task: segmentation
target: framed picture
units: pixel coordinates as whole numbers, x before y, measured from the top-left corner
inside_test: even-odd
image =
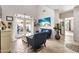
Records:
[[[11,16],[6,16],[6,20],[9,21],[13,21],[13,17]]]

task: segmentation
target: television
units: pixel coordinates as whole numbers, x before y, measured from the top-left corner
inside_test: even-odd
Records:
[[[38,24],[41,26],[51,26],[51,17],[45,17],[47,18],[38,19]]]

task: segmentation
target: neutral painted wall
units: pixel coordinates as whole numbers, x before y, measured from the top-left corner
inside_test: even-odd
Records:
[[[16,6],[17,5],[8,5],[10,6],[6,5],[2,5],[1,8],[2,6],[2,19],[5,20],[6,20],[6,16],[14,16],[16,14],[24,14],[25,12],[26,15],[34,17],[36,19],[44,18],[47,17],[51,17],[51,28],[53,31],[54,24],[58,22],[59,16],[57,13],[59,12],[55,12],[55,10],[47,7],[45,6],[41,6],[29,5],[31,6],[27,5],[22,5],[24,6],[20,5]],[[44,12],[44,10],[45,10],[45,11]]]
[[[70,10],[63,13],[60,13],[60,18],[66,18],[73,17],[73,10]]]
[[[74,19],[72,19],[71,22],[71,31],[74,31]]]
[[[39,19],[47,17],[51,17],[51,25],[53,29],[55,17],[55,11],[52,9],[45,6],[39,6],[38,8],[37,15],[37,19]]]
[[[0,17],[2,17],[2,7],[0,5]]]
[[[3,30],[5,31],[1,31],[1,52],[10,52],[10,49],[11,45],[10,47],[11,43],[11,31],[9,30]]]
[[[38,19],[46,17],[50,17],[54,18],[54,11],[51,9],[45,6],[38,6],[37,10],[38,10],[37,16],[39,17],[37,17]]]
[[[11,5],[1,5],[2,9],[2,11],[0,7],[0,11],[0,16],[2,16],[2,21],[3,20],[6,20],[6,16],[14,16],[16,14],[25,14],[34,18],[35,18],[37,17],[36,12],[36,7],[38,6],[30,5],[17,5],[19,6]],[[12,35],[11,37],[12,33],[9,33],[12,31],[4,31],[3,33],[2,31],[1,42],[1,52],[9,52],[10,50],[10,39],[12,39]],[[3,14],[1,15],[1,12]],[[15,22],[15,24],[16,24],[16,23]],[[15,28],[15,30],[16,30],[16,29]],[[6,34],[7,34],[7,35],[6,36]]]
[[[2,13],[2,9],[0,5],[0,53],[1,51],[1,21]]]
[[[54,16],[55,14],[54,19],[54,24],[60,23],[59,11],[60,10],[55,9],[54,12]]]
[[[60,18],[64,20],[66,20],[66,18],[70,18],[73,17],[73,19],[69,19],[67,20],[71,20],[71,31],[74,31],[74,17],[73,10],[70,10],[63,13],[60,13]]]
[[[79,42],[79,6],[78,6],[74,8],[74,40],[78,42]]]
[[[38,9],[37,18],[38,19],[44,18],[47,17],[51,17],[51,26],[48,28],[52,29],[52,34],[51,38],[54,38],[55,33],[53,28],[56,22],[58,22],[58,21],[54,21],[58,19],[59,20],[59,16],[58,15],[55,11],[54,9],[49,8],[45,6],[40,6],[36,9]]]
[[[71,19],[71,30],[73,33],[74,29],[74,19]]]

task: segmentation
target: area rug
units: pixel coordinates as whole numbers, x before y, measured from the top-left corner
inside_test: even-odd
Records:
[[[73,51],[77,52],[78,54],[79,52],[79,45],[75,45],[75,44],[68,43],[67,45],[66,43],[66,47]]]

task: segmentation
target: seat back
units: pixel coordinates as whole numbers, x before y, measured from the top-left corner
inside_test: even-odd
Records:
[[[35,46],[40,46],[44,43],[46,42],[47,37],[47,33],[45,32],[40,32],[42,33],[35,34],[34,37],[34,42]]]
[[[42,44],[46,42],[47,36],[47,32],[40,32],[42,33],[38,33],[34,35],[32,39],[27,38],[28,43],[33,47],[31,48],[37,48],[41,46]]]
[[[49,38],[47,39],[51,38],[52,30],[50,29],[43,29],[45,28],[41,29],[41,32],[47,32],[48,34],[47,38]]]

